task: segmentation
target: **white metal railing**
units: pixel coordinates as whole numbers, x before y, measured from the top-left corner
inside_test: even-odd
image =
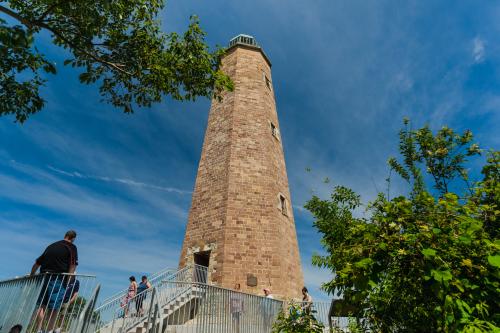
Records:
[[[102,333],[123,332],[127,332],[137,327],[141,324],[150,322],[147,320],[151,315],[150,313],[155,300],[156,287],[152,287],[137,295],[131,299],[119,309],[115,310],[112,321],[106,325],[97,328]],[[95,328],[94,331],[98,331]]]
[[[154,275],[151,279],[152,287],[130,299],[119,293],[94,310],[99,290],[94,276],[86,275],[56,274],[45,274],[0,281],[0,333],[7,333],[16,325],[21,325],[22,332],[33,333],[37,332],[72,333],[192,333],[198,332],[215,333],[271,333],[272,325],[280,310],[288,308],[288,303],[281,301],[209,285],[208,280],[207,267],[192,265],[176,271],[169,269]],[[324,332],[330,332],[331,327],[347,332],[349,317],[331,317],[331,302],[314,302],[310,303],[298,302],[304,311],[309,311],[325,327]]]
[[[162,281],[162,280],[171,275],[176,273],[178,269],[172,268],[167,268],[165,269],[160,271],[148,277],[148,280],[151,284],[153,286],[158,282]],[[107,298],[101,302],[100,303],[98,307],[100,308],[105,306],[110,303],[112,303],[118,300],[122,300],[127,294],[128,292],[128,288],[127,288]]]
[[[0,333],[9,332],[16,324],[24,332],[52,331],[57,332],[61,331],[75,333],[83,329],[86,318],[93,310],[99,289],[94,276],[78,274],[42,274],[38,275],[22,277],[8,280],[0,281]]]
[[[126,306],[116,309],[109,320],[102,320],[100,309],[96,309],[95,316],[95,323],[91,324],[92,329],[86,332],[112,333],[192,333],[196,332],[219,333],[271,333],[272,325],[283,305],[281,301],[208,285],[197,281],[207,281],[207,274],[206,267],[200,266],[191,266],[180,270],[147,290],[131,299]]]
[[[324,328],[324,332],[331,332],[331,329],[335,329],[338,331],[348,332],[348,328],[350,317],[338,317],[331,313],[331,309],[332,303],[323,301],[315,302],[293,301],[291,302],[285,302],[283,306],[285,311],[290,310],[290,306],[293,304],[299,307],[301,311],[299,312],[307,312],[311,314],[318,322],[322,324]]]
[[[331,302],[312,302],[310,307],[312,315],[321,323],[325,326],[325,332],[330,332],[328,328],[335,328],[347,332],[349,321],[349,317],[342,317],[330,316]],[[307,309],[307,303],[302,302],[303,309]]]
[[[217,333],[270,333],[274,321],[283,305],[282,301],[239,292],[232,290],[195,282],[165,282],[164,290],[170,290],[169,294],[177,296],[162,304],[159,298],[157,316],[153,318],[156,320],[149,326],[158,331],[168,333],[192,333],[196,332]]]
[[[191,265],[176,271],[170,269],[166,270],[150,279],[152,287],[130,299],[127,298],[127,293],[124,292],[116,295],[106,301],[95,310],[94,319],[90,325],[89,332],[111,333],[122,332],[126,332],[132,328],[146,321],[155,297],[157,298],[159,303],[163,305],[179,295],[170,294],[170,290],[164,286],[166,282],[179,281],[188,282],[207,281],[207,267],[196,265]]]

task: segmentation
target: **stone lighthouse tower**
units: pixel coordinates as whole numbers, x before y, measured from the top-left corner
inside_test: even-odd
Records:
[[[293,214],[271,75],[271,63],[253,37],[241,34],[231,40],[229,47],[222,61],[222,70],[231,77],[235,84],[234,92],[226,93],[221,101],[213,100],[211,107],[187,226],[180,259],[180,267],[193,263],[208,267],[208,282],[231,289],[239,282],[243,291],[262,295],[262,288],[270,288],[276,297],[299,297],[303,279]]]

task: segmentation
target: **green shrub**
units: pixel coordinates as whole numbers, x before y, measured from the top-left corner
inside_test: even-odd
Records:
[[[500,321],[500,246],[498,217],[500,213],[500,153],[491,151],[482,170],[482,181],[470,182],[465,164],[468,158],[481,154],[479,147],[472,143],[472,134],[468,131],[460,135],[445,126],[435,134],[427,127],[416,130],[408,130],[409,124],[405,119],[406,128],[400,132],[401,163],[393,158],[389,160],[389,167],[409,183],[409,194],[391,198],[381,192],[375,201],[367,206],[368,217],[360,217],[355,212],[362,206],[360,196],[344,186],[336,186],[330,199],[324,200],[314,196],[306,205],[315,218],[314,225],[322,235],[322,242],[327,254],[313,256],[313,264],[330,269],[335,277],[322,285],[327,292],[342,295],[347,302],[356,305],[355,317],[366,318],[371,330],[378,332],[488,332],[499,331]]]

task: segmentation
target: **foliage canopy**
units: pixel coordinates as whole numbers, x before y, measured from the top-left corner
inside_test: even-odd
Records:
[[[336,275],[322,286],[327,292],[342,295],[347,302],[356,305],[355,316],[365,319],[372,330],[383,332],[490,332],[500,330],[500,245],[498,217],[500,213],[500,152],[490,151],[482,171],[482,181],[470,182],[466,167],[467,159],[482,153],[477,144],[472,143],[473,137],[470,131],[459,134],[444,126],[435,134],[427,127],[416,130],[409,129],[409,122],[405,120],[405,128],[400,131],[400,144],[401,162],[394,158],[389,159],[390,168],[408,182],[411,190],[410,194],[389,198],[381,193],[367,208],[369,217],[361,217],[355,212],[362,206],[360,196],[350,189],[342,186],[336,186],[329,200],[323,200],[315,196],[305,205],[315,217],[314,225],[322,235],[322,242],[327,254],[313,256],[313,264],[330,269]],[[433,184],[433,188],[428,188],[427,183]]]
[[[196,17],[192,17],[189,27],[182,36],[176,33],[164,34],[158,16],[164,6],[164,0],[99,0],[77,1],[51,0],[0,0],[0,30],[0,115],[14,114],[18,122],[23,122],[31,115],[41,110],[46,103],[40,94],[40,88],[45,84],[47,75],[56,73],[56,64],[48,59],[38,48],[42,43],[35,43],[36,39],[41,39],[40,32],[49,33],[53,44],[67,50],[65,64],[79,69],[79,81],[85,84],[98,83],[101,98],[128,113],[133,111],[136,106],[150,106],[167,95],[177,100],[194,100],[197,96],[218,97],[226,89],[232,90],[234,84],[218,68],[223,48],[210,52],[204,40],[205,35]]]

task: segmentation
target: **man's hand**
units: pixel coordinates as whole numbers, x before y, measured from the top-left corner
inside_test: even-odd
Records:
[[[30,276],[34,276],[35,275],[37,271],[40,266],[39,264],[35,262],[32,267],[30,274]]]

